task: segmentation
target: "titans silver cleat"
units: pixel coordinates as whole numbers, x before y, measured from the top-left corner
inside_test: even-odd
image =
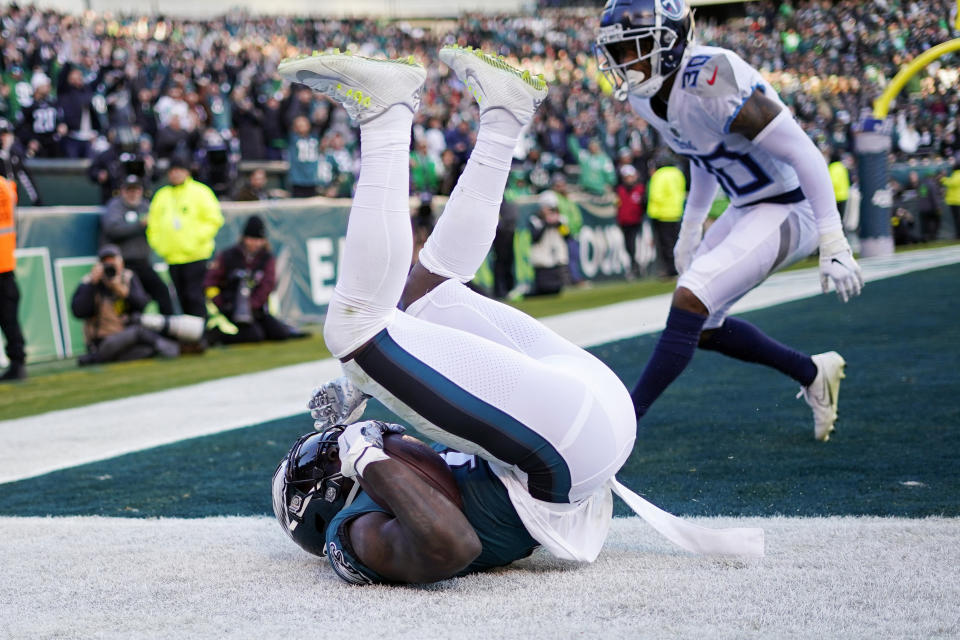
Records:
[[[814,355],[812,359],[817,367],[817,374],[814,380],[809,386],[800,388],[797,398],[803,397],[812,410],[814,417],[814,428],[815,438],[820,441],[827,441],[834,430],[838,414],[837,410],[840,380],[844,378],[845,361],[837,352],[830,352]]]

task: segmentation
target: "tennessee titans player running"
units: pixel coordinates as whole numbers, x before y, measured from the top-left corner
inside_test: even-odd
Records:
[[[317,390],[312,405],[324,431],[302,438],[278,467],[273,484],[274,510],[283,527],[300,546],[316,554],[327,553],[338,575],[351,582],[431,582],[463,572],[509,563],[540,544],[559,557],[587,561],[595,559],[609,531],[615,475],[633,448],[636,426],[627,389],[602,362],[517,310],[475,294],[465,286],[485,258],[493,238],[516,140],[547,93],[544,81],[511,68],[499,58],[468,49],[444,47],[439,56],[458,76],[480,106],[480,126],[475,147],[444,211],[412,270],[408,193],[410,132],[426,71],[411,61],[380,61],[342,54],[323,54],[282,62],[279,73],[341,101],[361,130],[361,170],[351,210],[337,284],[323,330],[328,347],[342,362],[346,376]],[[346,425],[361,414],[366,394],[373,395],[425,435],[464,454],[447,454],[466,504],[463,512],[382,449],[382,434],[396,427],[372,420]],[[359,476],[393,508],[388,515],[367,497],[348,507],[350,487]]]
[[[773,367],[801,383],[801,394],[813,410],[815,439],[827,441],[836,421],[839,384],[846,362],[834,351],[810,357],[772,339],[751,324],[727,315],[732,305],[776,270],[808,256],[819,246],[821,284],[825,293],[831,281],[843,302],[860,293],[864,281],[844,235],[826,164],[817,148],[801,129],[769,83],[731,50],[693,44],[692,13],[682,0],[609,0],[603,10],[596,48],[601,68],[615,85],[618,99],[628,99],[633,109],[660,132],[670,147],[691,160],[691,186],[674,255],[679,277],[665,329],[632,395],[637,417],[641,419],[656,399],[690,362],[697,347]],[[719,185],[732,203],[701,240],[703,224]]]

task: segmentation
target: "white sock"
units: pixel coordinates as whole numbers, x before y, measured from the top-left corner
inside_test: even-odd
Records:
[[[476,144],[451,196],[436,226],[419,255],[419,262],[432,273],[465,282],[471,280],[489,252],[496,230],[501,202],[512,162],[513,152],[523,127],[513,115],[503,109],[491,109],[482,115]]]
[[[336,288],[328,310],[325,332],[327,345],[333,355],[342,357],[354,350],[384,327],[394,311],[403,289],[412,258],[412,238],[409,207],[409,148],[413,114],[405,105],[395,105],[373,120],[361,126],[361,150],[360,171],[348,221],[344,251],[340,261]]]

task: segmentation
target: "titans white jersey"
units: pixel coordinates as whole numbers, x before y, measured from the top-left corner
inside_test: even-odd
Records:
[[[677,74],[668,99],[667,120],[662,119],[651,109],[651,100],[630,96],[629,101],[634,110],[661,133],[670,147],[713,174],[735,206],[744,206],[795,192],[800,188],[798,178],[792,167],[775,158],[741,135],[729,133],[730,126],[744,104],[758,87],[769,98],[782,104],[775,90],[759,73],[731,51],[719,47],[695,46],[690,48]]]

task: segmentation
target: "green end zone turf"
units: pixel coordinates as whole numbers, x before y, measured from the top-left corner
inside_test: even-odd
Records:
[[[798,386],[777,372],[707,352],[698,352],[692,364],[654,406],[639,427],[636,450],[618,477],[659,506],[680,515],[814,515],[960,516],[960,400],[960,307],[956,295],[960,264],[868,284],[863,297],[843,306],[831,294],[743,315],[772,336],[810,354],[835,349],[847,359],[847,377],[841,387],[839,428],[828,444],[813,441],[811,413],[803,401],[794,398]],[[269,481],[276,464],[298,435],[312,428],[307,414],[186,441],[0,486],[0,515],[74,515],[196,517],[271,513]],[[637,380],[657,337],[645,336],[601,346],[593,351],[631,385]],[[379,405],[371,417],[389,418],[390,414]],[[618,502],[617,515],[627,515],[626,507]]]

